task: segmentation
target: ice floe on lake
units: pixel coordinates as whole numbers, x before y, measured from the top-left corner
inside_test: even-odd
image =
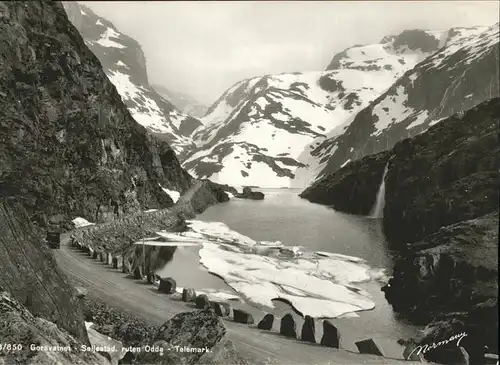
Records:
[[[379,271],[371,269],[363,259],[355,257],[325,252],[310,252],[301,247],[286,246],[279,242],[259,242],[232,230],[221,222],[206,222],[195,220],[188,221],[189,230],[181,233],[161,233],[173,242],[178,236],[178,241],[200,242],[202,246],[199,252],[201,264],[207,268],[211,273],[223,278],[228,285],[252,303],[274,308],[273,300],[281,300],[289,303],[299,312],[318,318],[334,318],[358,311],[374,309],[375,305],[368,293],[354,285],[354,284],[370,281],[380,275]]]

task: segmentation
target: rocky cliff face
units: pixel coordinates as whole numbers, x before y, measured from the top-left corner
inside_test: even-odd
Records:
[[[413,138],[406,139],[396,144],[393,149],[351,163],[332,174],[324,176],[300,195],[315,202],[333,205],[336,209],[359,214],[367,214],[378,190],[385,164],[388,168],[385,180],[385,204],[383,218],[384,231],[391,244],[398,252],[392,278],[384,289],[387,298],[395,310],[420,323],[432,321],[419,341],[423,345],[445,340],[454,334],[464,331],[469,334],[462,343],[471,357],[471,364],[482,364],[485,345],[493,352],[497,352],[498,328],[498,218],[500,149],[498,141],[498,128],[500,121],[500,97],[485,102],[465,112],[446,119]],[[455,364],[463,355],[448,347],[430,352],[425,356],[430,360]]]
[[[35,365],[64,364],[99,365],[107,365],[111,363],[100,354],[81,351],[81,346],[87,344],[71,336],[68,332],[43,318],[35,316],[31,313],[14,298],[7,293],[0,291],[0,340],[3,347],[0,351],[0,363],[4,364]],[[32,344],[43,350],[33,350],[25,344]],[[13,350],[6,348],[8,344],[17,347]],[[23,344],[22,350],[17,348],[18,344]]]
[[[496,98],[483,103],[461,115],[455,115],[414,138],[400,142],[393,149],[393,158],[390,163],[386,179],[386,204],[384,210],[384,230],[389,238],[397,242],[414,242],[444,226],[490,213],[498,207],[500,177],[499,172],[500,146],[498,142],[498,128],[500,120],[500,99]]]
[[[192,178],[181,167],[174,152],[167,143],[154,138],[132,118],[115,87],[107,78],[98,59],[87,47],[75,27],[70,23],[60,2],[42,1],[38,2],[0,2],[0,47],[0,158],[0,194],[6,196],[18,196],[34,220],[43,224],[43,214],[61,213],[80,216],[92,221],[102,207],[110,207],[112,201],[118,202],[120,211],[124,213],[136,211],[141,208],[157,208],[172,205],[172,200],[160,187],[180,191],[190,186]]]
[[[476,104],[500,96],[498,65],[500,61],[499,54],[499,23],[491,27],[454,28],[438,37],[441,48],[408,71],[385,92],[374,100],[370,105],[359,112],[345,130],[331,136],[311,151],[311,155],[316,156],[323,169],[318,176],[322,176],[335,171],[345,164],[371,154],[392,148],[398,141],[418,134],[449,116],[470,109]],[[435,43],[429,35],[414,31],[402,35],[393,41],[399,47],[417,42],[425,49],[432,48]]]
[[[385,164],[389,160],[388,171],[385,179],[386,185],[384,216],[384,229],[389,240],[399,243],[414,242],[444,226],[486,214],[495,210],[498,202],[499,162],[498,126],[500,115],[500,99],[496,98],[480,104],[463,114],[454,115],[414,138],[406,139],[396,144],[392,150],[367,157],[349,164],[341,169],[320,179],[302,193],[302,197],[318,203],[332,205],[346,212],[360,214],[368,214],[369,208],[373,203],[380,184]]]
[[[137,41],[122,33],[108,20],[95,14],[91,9],[76,2],[63,2],[69,18],[81,34],[90,50],[95,54],[101,63],[104,71],[119,93],[123,101],[136,121],[153,133],[158,134],[173,147],[176,153],[180,153],[185,147],[191,145],[191,141],[188,137],[201,123],[197,119],[184,114],[177,109],[168,99],[160,95],[149,83],[146,65],[146,59],[141,47]]]
[[[411,245],[411,250],[401,255],[394,268],[393,276],[384,288],[387,300],[391,303],[395,311],[403,314],[420,323],[431,322],[417,340],[422,345],[435,343],[445,340],[458,333],[468,333],[460,344],[469,352],[472,364],[483,364],[485,351],[498,353],[498,237],[499,219],[497,211],[478,218],[457,223],[444,227],[420,241]],[[454,344],[431,351],[425,356],[430,360],[448,364],[457,364],[462,355]]]
[[[2,253],[0,257],[0,291],[6,291],[33,314],[56,324],[67,331],[84,344],[89,344],[81,309],[74,290],[68,283],[66,276],[59,269],[54,258],[38,233],[33,230],[26,212],[15,199],[0,198],[0,246]],[[28,342],[21,341],[24,345]]]
[[[300,197],[304,198],[312,202],[326,205],[330,205],[334,209],[348,213],[362,215],[369,215],[372,208],[375,203],[376,197],[383,175],[384,169],[391,155],[391,151],[387,151],[372,156],[368,156],[360,160],[355,161],[340,169],[324,178],[318,180],[300,194]]]

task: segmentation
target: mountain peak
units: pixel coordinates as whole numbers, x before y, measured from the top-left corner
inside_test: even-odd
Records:
[[[171,145],[177,153],[182,153],[183,149],[191,145],[190,134],[202,124],[197,119],[184,114],[175,107],[171,102],[160,95],[149,83],[147,72],[146,58],[140,44],[132,38],[122,33],[108,20],[99,16],[89,8],[76,2],[63,2],[69,18],[81,34],[87,46],[99,59],[108,78],[112,82],[134,118],[137,122],[147,128],[149,132],[156,134]]]
[[[210,178],[218,182],[240,186],[251,185],[266,187],[280,187],[285,186],[302,187],[309,184],[320,172],[327,173],[367,154],[389,148],[400,139],[419,133],[446,116],[485,99],[487,95],[479,90],[488,82],[488,72],[492,71],[491,47],[495,40],[493,32],[485,33],[480,26],[439,31],[415,29],[406,30],[397,35],[385,36],[380,43],[353,46],[335,55],[326,71],[285,73],[252,78],[240,81],[229,88],[210,108],[202,120],[203,126],[194,132],[195,147],[182,164],[192,174],[200,178]],[[459,86],[461,72],[470,81]],[[440,80],[441,85],[433,85],[431,80]],[[456,88],[451,94],[448,88]]]

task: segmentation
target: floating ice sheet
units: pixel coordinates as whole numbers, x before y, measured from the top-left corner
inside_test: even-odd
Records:
[[[188,221],[190,230],[181,234],[167,233],[168,239],[175,243],[175,235],[180,243],[192,238],[202,243],[199,253],[201,262],[210,272],[223,278],[227,284],[251,302],[273,308],[273,300],[278,299],[288,302],[299,312],[318,318],[333,318],[358,311],[374,309],[374,303],[368,293],[355,286],[354,284],[373,280],[372,270],[361,258],[325,252],[308,252],[299,247],[286,246],[279,242],[259,242],[232,230],[221,222],[205,222],[193,220]]]

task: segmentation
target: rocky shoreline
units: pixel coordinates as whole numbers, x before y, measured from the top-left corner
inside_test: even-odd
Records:
[[[386,297],[395,310],[416,323],[428,324],[422,335],[414,342],[424,345],[446,340],[455,333],[466,331],[468,335],[461,343],[470,356],[470,364],[483,364],[485,352],[498,353],[498,246],[499,154],[498,134],[500,99],[496,98],[480,104],[463,114],[453,116],[439,123],[420,135],[397,143],[393,149],[350,163],[342,169],[320,179],[302,193],[301,197],[317,203],[325,204],[348,213],[368,215],[381,183],[384,169],[388,165],[385,181],[385,201],[382,224],[391,248],[397,252],[392,277],[384,288]],[[425,356],[428,360],[455,365],[463,356],[454,344],[427,352]]]

